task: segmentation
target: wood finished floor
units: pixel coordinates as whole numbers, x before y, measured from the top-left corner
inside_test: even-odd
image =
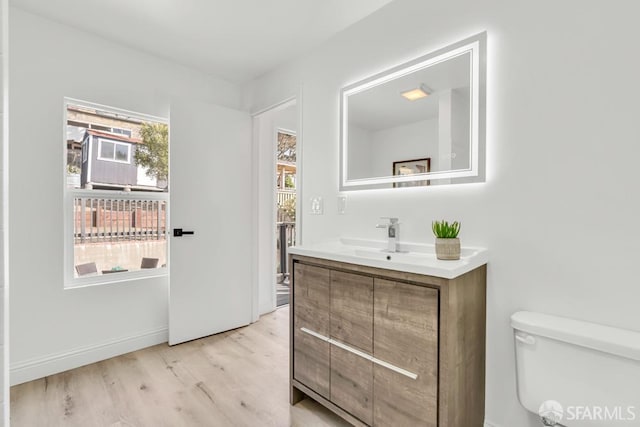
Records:
[[[104,426],[166,427],[235,426],[298,426],[303,427],[345,426],[349,425],[327,410],[310,400],[304,400],[292,408],[288,402],[289,349],[288,336],[289,307],[284,307],[262,317],[259,322],[247,327],[175,346],[158,345],[83,367],[16,386],[11,388],[11,427],[77,426],[81,427]]]

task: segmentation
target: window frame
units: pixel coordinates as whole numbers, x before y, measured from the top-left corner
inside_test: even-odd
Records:
[[[129,138],[133,137],[133,133],[132,129],[126,128],[112,127],[104,125],[97,125],[75,120],[73,120],[71,126],[81,127],[90,130],[95,130],[116,135],[125,136]],[[103,127],[105,129],[99,129]]]
[[[127,128],[122,128],[109,126],[105,125],[88,124],[87,128],[90,130],[94,130],[120,136],[125,136],[131,138],[133,134],[132,130]]]
[[[165,243],[168,264],[170,238],[170,220],[169,191],[165,192],[139,191],[132,192],[113,190],[77,189],[68,188],[66,184],[67,150],[66,145],[68,105],[73,105],[109,111],[149,122],[163,123],[169,126],[169,120],[164,118],[66,97],[63,103],[62,144],[62,168],[61,183],[63,189],[64,255],[63,267],[64,273],[64,289],[66,290],[91,286],[115,284],[130,281],[161,277],[165,277],[169,274],[167,266],[150,269],[143,269],[112,274],[101,274],[82,277],[75,277],[75,267],[74,218],[74,199],[78,197],[103,198],[114,200],[137,200],[164,201],[166,216],[165,220],[166,236]],[[129,165],[131,160],[131,147],[129,147]],[[104,138],[109,142],[118,142]],[[115,162],[126,163],[122,161],[111,160]]]
[[[97,158],[98,160],[112,162],[126,164],[131,164],[131,153],[132,143],[122,142],[101,137],[98,137],[98,147]],[[102,147],[103,143],[114,144],[114,154],[113,158],[102,157]],[[116,147],[119,145],[125,146],[127,149],[127,161],[116,159]]]
[[[89,143],[90,143],[88,139],[84,139],[81,145],[82,149],[82,163],[84,163],[88,162]]]

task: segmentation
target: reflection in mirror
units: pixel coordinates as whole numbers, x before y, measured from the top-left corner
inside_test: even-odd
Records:
[[[345,88],[342,92],[342,189],[383,188],[435,185],[476,180],[479,175],[480,120],[484,121],[484,80],[484,72],[481,73],[480,42],[485,42],[482,34]]]
[[[348,128],[349,160],[348,179],[359,179],[391,175],[391,165],[395,162],[407,161],[420,158],[431,158],[431,170],[416,168],[416,173],[469,169],[469,125],[470,53],[458,57],[415,72],[392,81],[355,94],[349,98],[348,109],[349,124]],[[409,99],[401,94],[413,91],[414,97]],[[395,169],[394,175],[407,174]]]

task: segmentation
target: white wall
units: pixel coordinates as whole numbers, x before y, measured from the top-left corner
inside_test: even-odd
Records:
[[[0,129],[0,197],[2,201],[2,207],[0,214],[0,351],[0,426],[9,425],[10,406],[8,397],[9,393],[8,368],[9,359],[8,354],[8,279],[8,270],[7,266],[8,254],[8,234],[7,230],[8,208],[7,204],[8,196],[8,117],[7,113],[8,93],[8,0],[1,0],[0,5]]]
[[[360,179],[372,177],[372,161],[371,132],[354,124],[350,124],[348,130],[349,150],[347,154],[348,172],[347,179]]]
[[[451,165],[453,169],[464,169],[470,167],[470,147],[469,143],[470,137],[470,115],[469,94],[463,95],[455,88],[452,92],[452,104],[454,121],[452,125],[452,154],[456,154],[451,160]]]
[[[463,245],[485,246],[491,251],[488,270],[486,418],[498,426],[539,426],[539,420],[522,409],[515,394],[514,346],[508,316],[521,309],[552,313],[637,330],[640,324],[637,264],[640,254],[637,239],[640,233],[637,163],[640,156],[640,78],[640,58],[636,53],[640,32],[637,20],[640,4],[631,0],[610,3],[578,0],[526,2],[508,2],[496,0],[396,0],[330,40],[315,51],[259,79],[249,89],[248,101],[255,110],[294,93],[302,84],[303,184],[306,198],[318,195],[327,199],[324,216],[310,215],[308,203],[303,205],[303,232],[305,244],[332,236],[349,235],[383,239],[381,231],[374,228],[379,216],[396,216],[401,219],[404,239],[431,243],[430,223],[434,218],[461,219]],[[486,183],[350,192],[347,214],[340,217],[332,206],[338,192],[339,88],[391,66],[485,30],[488,34],[487,178]]]
[[[437,170],[438,162],[438,119],[429,119],[385,129],[371,133],[371,149],[372,177],[380,177],[392,175],[393,162],[429,157],[431,158],[431,171]]]
[[[235,86],[183,67],[12,8],[10,24],[11,40],[10,125],[13,130],[9,148],[10,162],[10,211],[11,351],[12,383],[23,381],[166,340],[168,292],[166,278],[149,279],[81,289],[63,290],[63,97],[70,97],[168,118],[170,97],[191,98],[238,109],[241,99],[239,88]]]

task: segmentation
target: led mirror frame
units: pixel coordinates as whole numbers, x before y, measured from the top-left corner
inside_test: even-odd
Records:
[[[380,188],[379,185],[404,182],[464,178],[471,178],[473,182],[484,181],[484,165],[486,90],[486,31],[479,34],[402,64],[345,87],[341,90],[340,133],[340,191]],[[467,53],[471,54],[470,69],[471,80],[470,85],[470,168],[438,172],[432,172],[407,176],[393,176],[355,179],[348,179],[347,171],[348,163],[348,97],[379,85]]]

